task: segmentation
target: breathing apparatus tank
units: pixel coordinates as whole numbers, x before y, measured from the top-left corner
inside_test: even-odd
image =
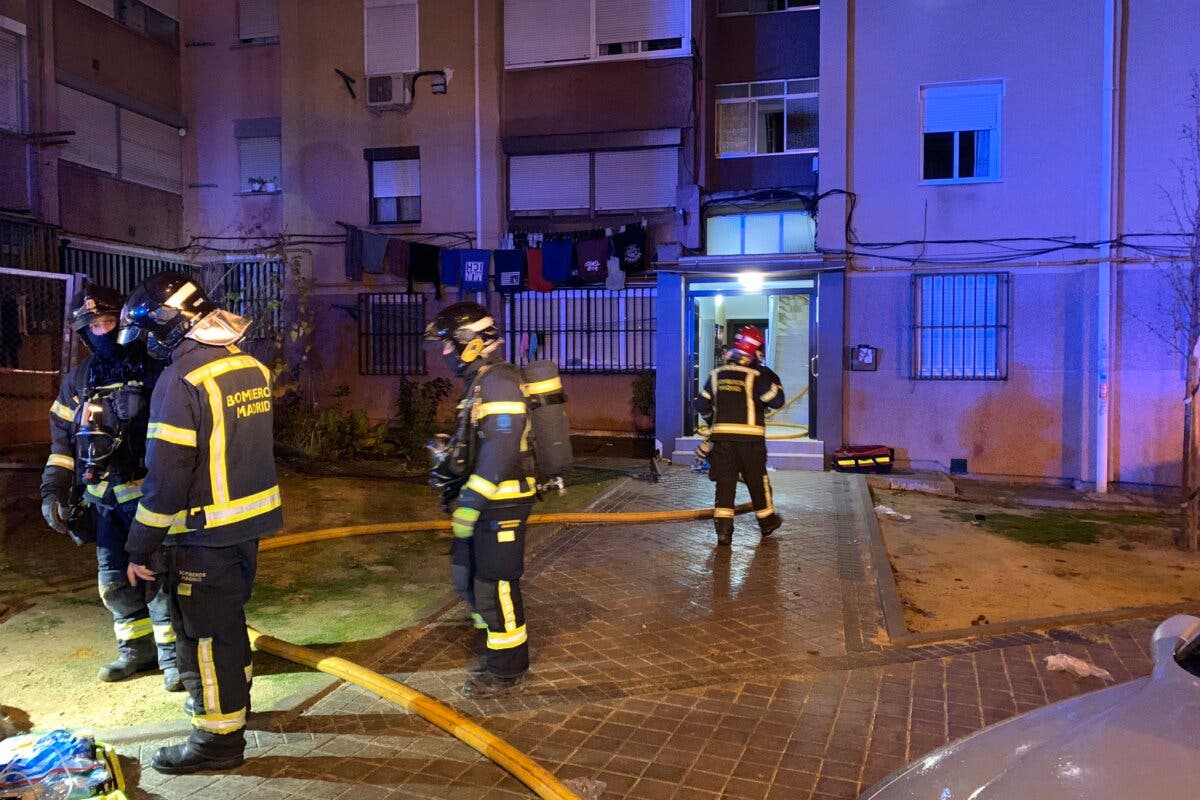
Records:
[[[558,368],[553,361],[538,359],[521,368],[522,390],[525,396],[529,422],[529,436],[535,464],[537,482],[540,490],[553,488],[564,492],[563,476],[573,463],[573,452],[570,437],[570,426],[566,411],[566,401]]]

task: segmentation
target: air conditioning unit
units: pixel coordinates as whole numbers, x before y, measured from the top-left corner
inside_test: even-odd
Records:
[[[369,108],[380,110],[401,108],[412,104],[412,98],[410,84],[406,75],[402,74],[368,76],[367,103]]]

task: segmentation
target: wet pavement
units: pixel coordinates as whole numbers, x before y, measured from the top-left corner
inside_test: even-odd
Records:
[[[524,586],[533,660],[532,676],[521,695],[479,703],[458,696],[472,649],[464,607],[450,603],[428,623],[393,635],[366,664],[454,706],[528,754],[561,779],[588,778],[606,782],[605,798],[849,798],[913,757],[1000,719],[1103,685],[1044,670],[1042,656],[1062,651],[1093,661],[1121,680],[1149,672],[1148,639],[1157,619],[980,638],[909,649],[888,643],[883,599],[870,551],[870,503],[860,478],[829,473],[772,473],[776,502],[788,523],[772,537],[760,541],[752,516],[738,517],[733,548],[716,548],[711,522],[572,527],[544,537],[528,556]],[[517,798],[534,794],[481,755],[426,722],[352,685],[338,684],[290,713],[251,717],[248,761],[232,774],[170,777],[138,768],[162,742],[122,743],[136,797],[159,798]],[[599,501],[598,511],[657,510],[711,506],[712,484],[676,467],[659,484],[627,480]]]

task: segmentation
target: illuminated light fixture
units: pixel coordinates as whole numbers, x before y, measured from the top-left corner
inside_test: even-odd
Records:
[[[758,292],[763,288],[764,280],[762,274],[755,272],[745,272],[738,275],[738,281],[744,290],[751,292]]]
[[[720,306],[723,304],[724,298],[722,294],[717,294],[714,299],[715,305]]]

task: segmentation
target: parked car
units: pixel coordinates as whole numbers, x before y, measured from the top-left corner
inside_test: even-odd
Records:
[[[860,796],[860,800],[1080,800],[1121,800],[1191,796],[1200,784],[1200,618],[1180,614],[1161,623],[1151,639],[1155,668],[1150,676],[1060,702],[1001,722],[929,753],[886,778]]]

